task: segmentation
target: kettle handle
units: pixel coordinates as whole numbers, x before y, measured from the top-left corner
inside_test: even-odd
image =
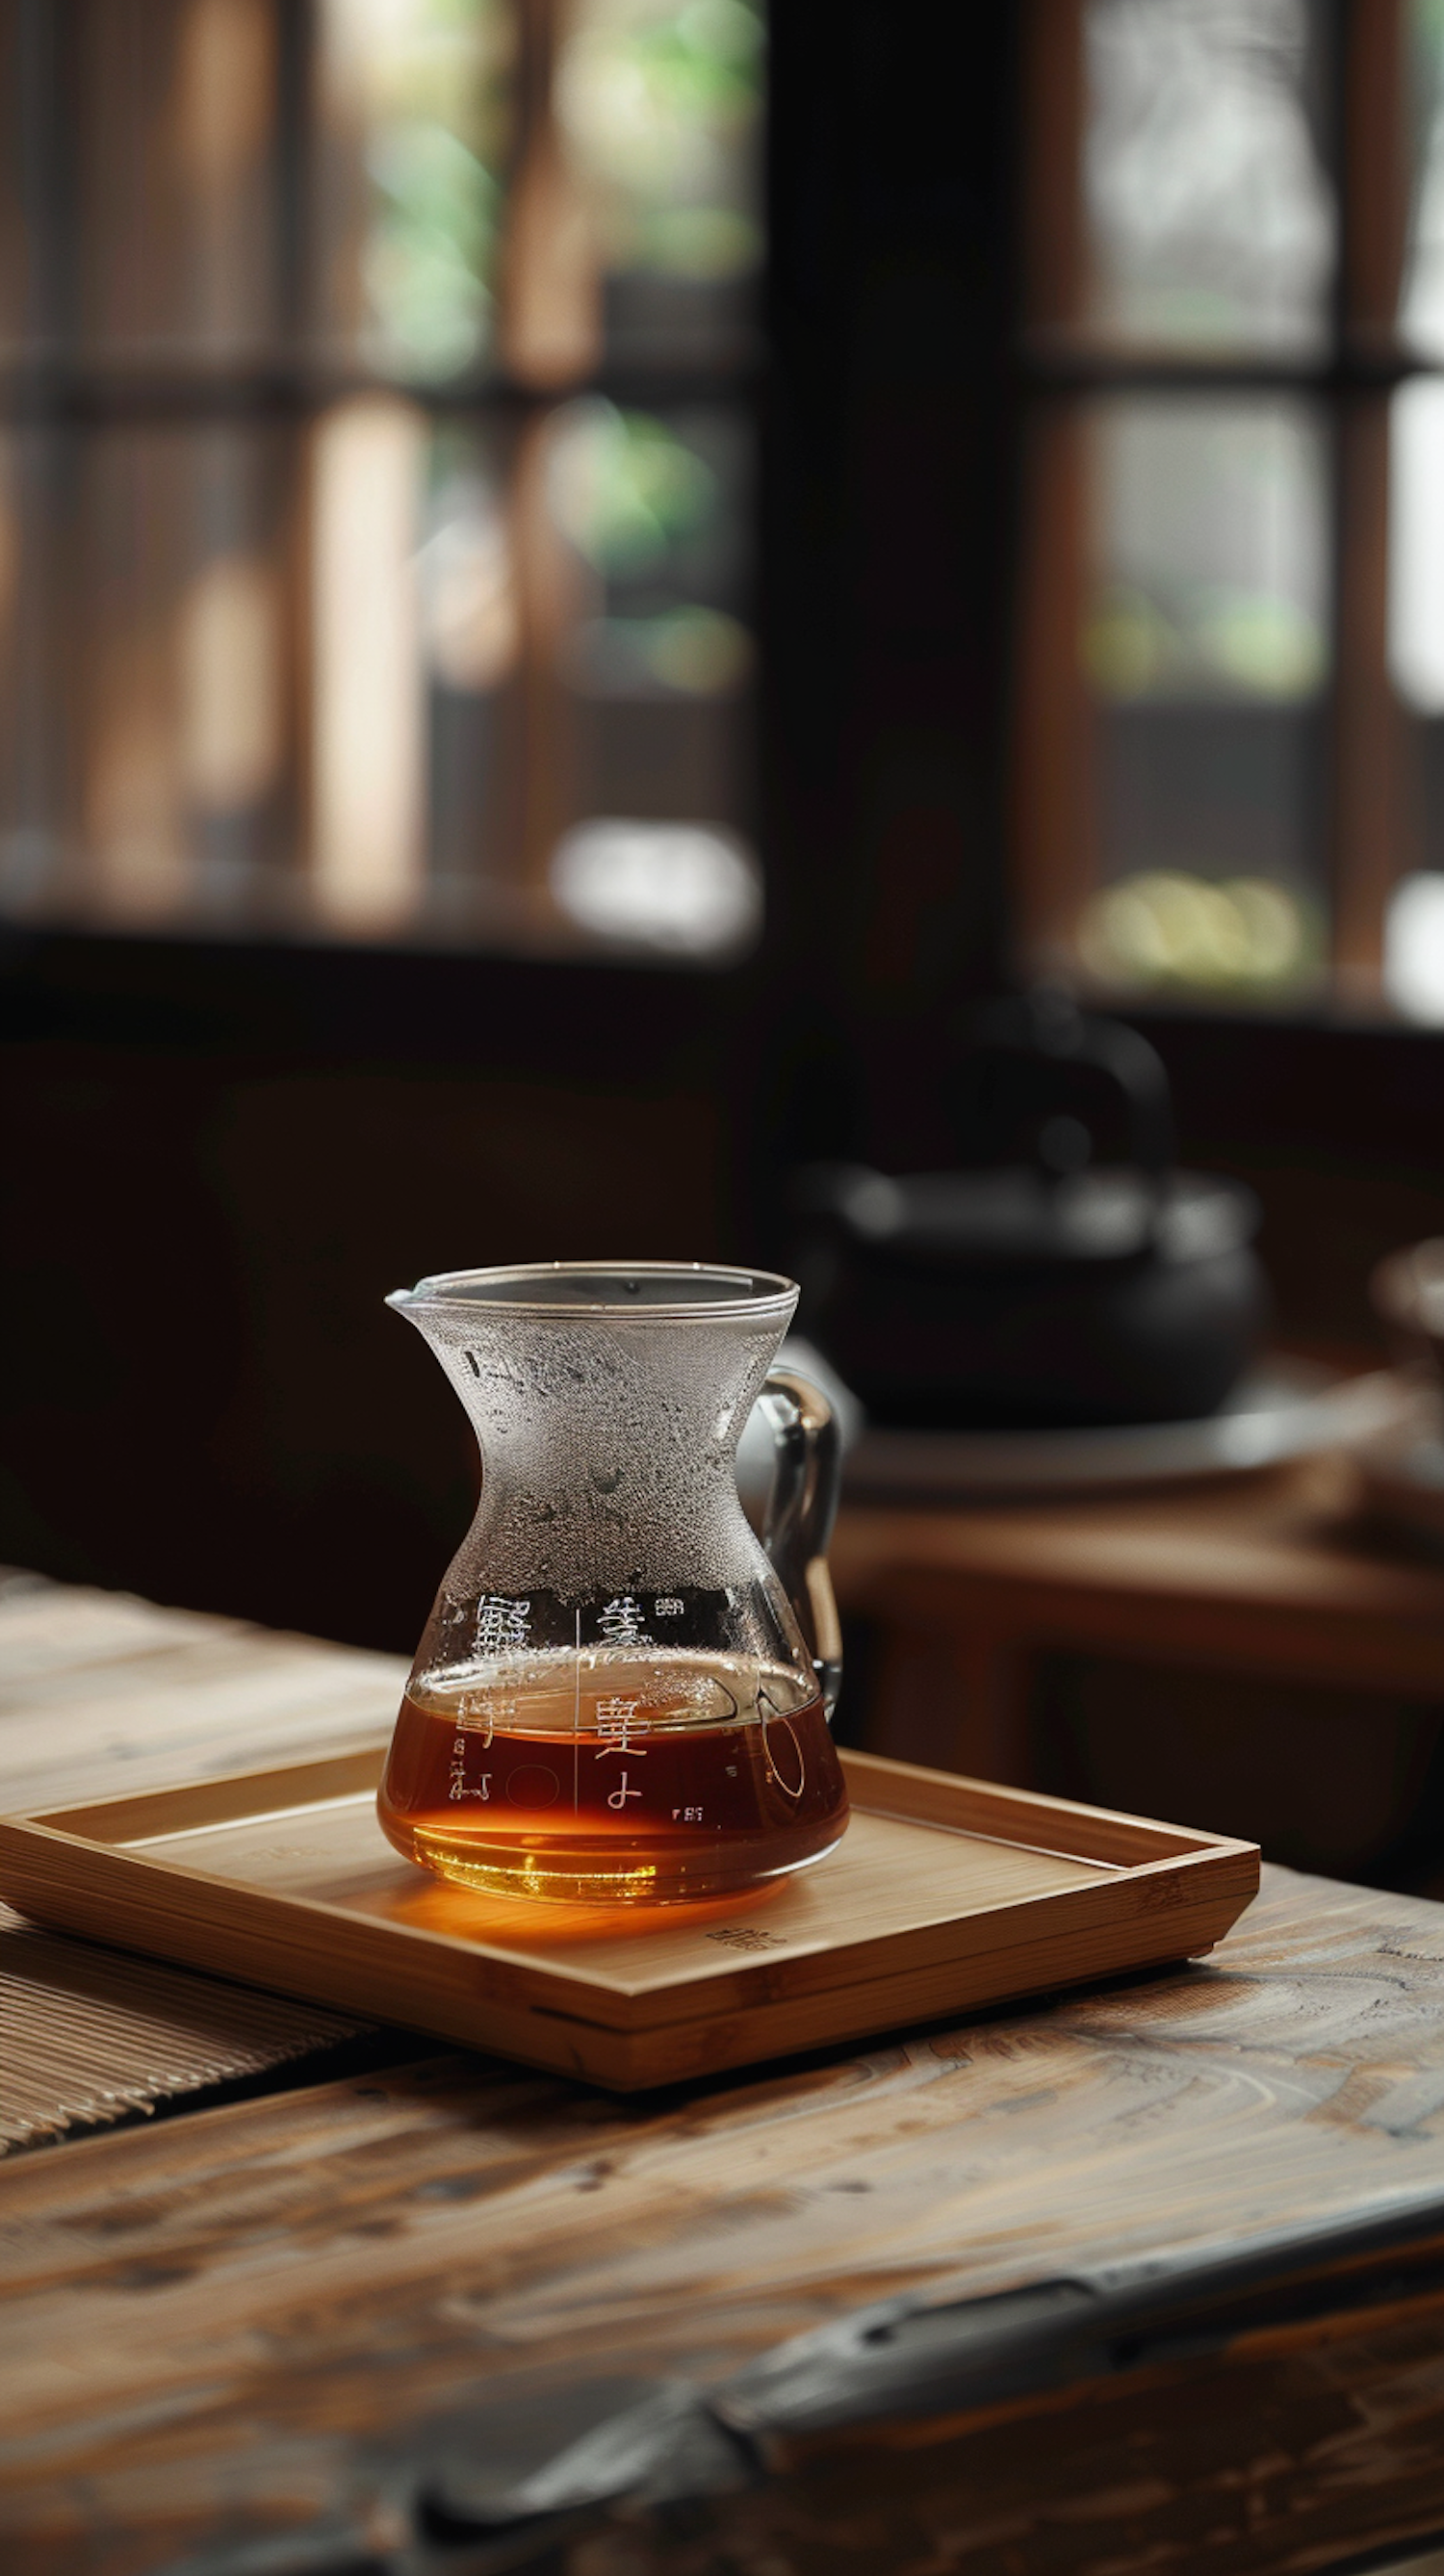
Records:
[[[840,1624],[826,1558],[840,1486],[841,1444],[837,1420],[824,1394],[808,1378],[787,1367],[771,1370],[758,1397],[774,1430],[775,1470],[762,1533],[762,1545],[788,1595],[814,1666],[825,1711],[830,1720],[840,1690],[842,1663]]]
[[[1132,1160],[1153,1181],[1163,1181],[1172,1166],[1175,1151],[1168,1079],[1162,1060],[1150,1042],[1126,1023],[1083,1013],[1069,995],[1047,989],[989,1005],[970,1017],[968,1052],[974,1057],[1021,1057],[1029,1060],[1090,1067],[1108,1079],[1124,1102],[1129,1124]]]

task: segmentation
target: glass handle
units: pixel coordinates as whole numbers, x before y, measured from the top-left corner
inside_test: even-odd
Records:
[[[825,1555],[839,1498],[841,1447],[837,1423],[825,1396],[809,1379],[786,1367],[771,1371],[759,1398],[774,1431],[775,1469],[761,1543],[787,1592],[813,1662],[826,1715],[831,1718],[841,1683],[842,1660],[840,1623]]]

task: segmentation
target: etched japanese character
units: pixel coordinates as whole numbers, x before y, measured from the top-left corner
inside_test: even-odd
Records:
[[[528,1644],[530,1601],[487,1595],[478,1600],[476,1614],[476,1650],[480,1655],[502,1657],[522,1652]]]
[[[629,1594],[609,1601],[599,1614],[599,1626],[606,1643],[612,1647],[648,1643],[641,1624],[642,1614],[640,1604]]]
[[[611,1753],[636,1753],[645,1758],[647,1748],[636,1740],[650,1731],[649,1722],[637,1715],[642,1703],[638,1698],[611,1697],[598,1700],[596,1707],[596,1725],[598,1736],[606,1740],[596,1758],[605,1759]]]

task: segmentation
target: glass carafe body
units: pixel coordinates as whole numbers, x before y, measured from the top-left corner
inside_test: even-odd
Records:
[[[482,1489],[474,1523],[444,1579],[412,1669],[379,1796],[380,1823],[398,1850],[445,1878],[494,1893],[608,1903],[728,1895],[824,1857],[847,1824],[846,1788],[828,1728],[841,1664],[825,1549],[837,1492],[837,1436],[824,1397],[794,1373],[769,1371],[798,1297],[793,1283],[771,1275],[683,1264],[555,1265],[440,1275],[389,1301],[420,1328],[469,1414],[482,1455]],[[772,1420],[778,1455],[770,1509],[759,1539],[741,1511],[733,1468],[737,1439],[759,1393]]]

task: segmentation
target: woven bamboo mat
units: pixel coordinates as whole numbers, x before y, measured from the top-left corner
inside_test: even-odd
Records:
[[[392,1722],[406,1669],[401,1660],[255,1629],[246,1624],[0,1570],[0,1810],[96,1797],[369,1743]],[[0,2153],[151,2109],[164,2099],[253,2075],[359,2034],[365,2026],[340,2015],[35,1929],[0,1903]]]
[[[153,2109],[162,2100],[256,2074],[359,2034],[364,2026],[325,2011],[33,1929],[10,1915],[0,1938],[0,2152]]]

